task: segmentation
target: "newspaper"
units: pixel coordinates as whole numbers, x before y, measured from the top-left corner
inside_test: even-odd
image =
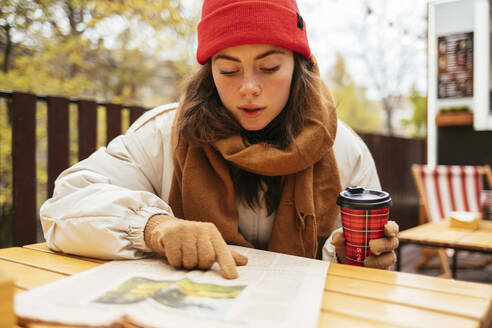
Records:
[[[228,280],[221,277],[217,263],[209,270],[175,270],[162,259],[152,259],[113,261],[80,273],[16,295],[15,302],[15,312],[22,322],[34,321],[82,326],[99,326],[192,327],[316,327],[320,311],[324,285],[329,263],[322,261],[235,246],[231,246],[237,251],[247,256],[249,261],[246,266],[238,267],[239,279]]]

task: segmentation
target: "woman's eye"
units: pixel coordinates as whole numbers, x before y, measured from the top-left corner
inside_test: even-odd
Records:
[[[231,75],[238,72],[239,71],[220,71],[220,74],[227,75]]]
[[[277,71],[280,67],[280,65],[272,67],[266,67],[262,68],[263,71],[268,72],[273,72]]]

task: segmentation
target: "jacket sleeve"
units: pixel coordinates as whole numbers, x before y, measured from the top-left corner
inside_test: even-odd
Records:
[[[381,191],[381,187],[374,160],[367,146],[359,136],[349,127],[341,121],[338,121],[338,126],[337,133],[334,145],[334,150],[339,170],[340,178],[342,186],[342,190],[350,186],[362,186],[362,187]]]
[[[334,151],[338,166],[342,190],[350,186],[362,186],[362,187],[381,191],[381,187],[374,161],[370,152],[363,140],[349,127],[339,119],[338,124],[337,133],[334,145]],[[331,262],[337,262],[335,248],[331,243],[333,232],[341,228],[340,217],[337,221],[335,229],[326,241],[322,250],[322,259]]]
[[[53,197],[44,202],[40,210],[40,218],[47,246],[56,251],[91,257],[106,259],[130,259],[143,257],[150,249],[144,244],[143,231],[147,221],[154,214],[172,214],[172,210],[161,197],[162,190],[163,172],[170,171],[163,166],[170,162],[164,158],[165,154],[164,147],[169,144],[171,122],[161,124],[166,118],[172,122],[172,118],[167,115],[159,115],[159,108],[146,113],[130,127],[126,134],[118,137],[111,141],[107,148],[102,147],[89,157],[66,170],[56,179]]]

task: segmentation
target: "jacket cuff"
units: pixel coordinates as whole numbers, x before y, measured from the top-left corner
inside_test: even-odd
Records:
[[[333,263],[339,263],[336,252],[335,246],[331,243],[333,235],[336,231],[341,231],[344,229],[342,228],[338,228],[331,233],[329,237],[326,241],[323,247],[322,252],[322,260],[325,261]]]
[[[129,226],[128,233],[128,239],[131,243],[131,247],[132,247],[144,252],[152,252],[152,250],[147,246],[145,242],[144,235],[145,228],[149,219],[153,216],[158,214],[169,215],[173,215],[167,211],[160,208],[152,207],[143,207],[135,212],[135,213],[143,219],[139,220],[135,223]]]

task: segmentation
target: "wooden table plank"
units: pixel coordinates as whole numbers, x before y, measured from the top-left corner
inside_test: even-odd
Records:
[[[428,327],[430,323],[437,323],[441,326],[452,327],[481,327],[490,322],[492,295],[492,286],[402,273],[336,264],[331,264],[328,273],[318,327],[329,326],[366,327]],[[13,248],[9,251],[0,250],[0,256],[8,259],[0,259],[0,267],[15,277],[16,293],[62,278],[71,273],[83,271],[86,266],[93,267],[96,263],[74,258],[44,250],[42,245],[34,245],[33,247]],[[49,325],[30,325],[29,328],[44,328],[55,327]],[[70,268],[70,263],[75,263],[74,267]],[[23,264],[15,262],[27,262]]]
[[[335,276],[328,275],[325,286],[325,291],[336,292],[351,295],[353,296],[378,300],[387,304],[394,304],[423,309],[434,312],[438,312],[450,315],[455,315],[476,320],[485,320],[488,316],[489,310],[491,306],[490,301],[475,297],[443,293],[434,291],[417,289],[395,285],[391,285],[368,281],[363,281],[358,279]]]
[[[413,227],[409,229],[405,230],[399,232],[399,236],[401,235],[417,233],[428,231],[429,228],[433,226],[430,223],[438,224],[442,222],[437,223],[431,222],[429,223],[427,223]]]
[[[100,265],[100,264],[61,255],[17,247],[0,249],[0,258],[11,261],[63,274],[72,274],[87,270]]]
[[[437,234],[445,228],[449,227],[448,221],[444,220],[439,222],[431,222],[420,225],[403,231],[400,231],[398,235],[399,239],[403,238],[404,239],[408,238],[412,239],[417,238],[431,236]]]
[[[321,311],[318,323],[318,328],[335,327],[346,327],[369,328],[374,328],[395,327],[395,325],[379,321],[370,320],[363,318],[352,317],[352,316],[345,314],[341,314],[330,312]]]
[[[38,250],[50,253],[56,253],[50,249],[46,244],[47,243],[41,242],[43,243],[30,244],[22,246],[23,248],[32,249]]]
[[[404,240],[413,240],[421,235],[425,235],[429,233],[428,225],[424,224],[407,230],[401,231],[398,234],[398,238],[403,241]]]
[[[378,300],[335,292],[325,292],[322,304],[322,310],[336,313],[340,315],[354,317],[369,321],[378,322],[394,327],[433,327],[432,323],[439,323],[439,327],[456,328],[476,328],[481,326],[478,320],[470,318],[464,318],[456,315],[443,313],[419,308],[386,302],[383,300]],[[341,327],[350,326],[341,324]]]
[[[16,319],[13,308],[14,308],[14,298],[15,290],[14,281],[12,275],[7,271],[0,267],[0,327],[12,327],[16,323]]]
[[[426,225],[426,230],[416,235],[416,239],[424,240],[428,241],[431,240],[443,242],[447,244],[455,242],[468,235],[473,231],[462,229],[453,229],[449,227],[449,223],[447,220],[437,223],[431,223]]]
[[[105,263],[109,261],[105,260],[104,260],[86,257],[63,253],[55,252],[47,247],[46,243],[36,243],[38,244],[33,244],[21,246],[24,248],[36,250],[49,253],[61,255],[80,259],[96,263]]]
[[[399,232],[399,236],[404,238],[417,236],[421,234],[423,235],[427,235],[435,233],[439,233],[443,228],[450,228],[449,224],[449,220],[445,220],[438,222],[431,222],[421,225]],[[461,229],[455,228],[450,229],[456,229],[461,231],[470,233],[478,231],[483,231],[492,232],[492,226],[491,221],[481,221],[480,226],[478,230]]]
[[[466,236],[465,236],[460,240],[456,241],[456,244],[461,245],[471,244],[475,246],[485,248],[485,249],[489,247],[492,241],[492,231],[487,231],[478,230]]]
[[[447,228],[439,231],[431,235],[425,236],[427,237],[422,238],[423,240],[432,241],[436,241],[447,244],[453,244],[467,236],[470,235],[471,232],[464,229],[455,229]]]
[[[56,325],[45,324],[41,324],[37,323],[39,324],[25,324],[25,328],[58,328],[65,327],[65,326]],[[69,327],[70,326],[66,326],[67,327]]]
[[[23,325],[22,326],[22,327],[29,328],[81,328],[81,326],[74,326],[60,325],[52,324],[34,323],[18,323]],[[89,328],[88,325],[87,328]]]
[[[52,272],[30,266],[9,261],[0,259],[0,268],[10,273],[14,279],[15,286],[19,288],[28,290],[48,283],[66,277],[67,275]]]
[[[447,279],[439,279],[435,277],[392,271],[338,264],[332,263],[329,268],[328,274],[376,282],[420,289],[440,292],[466,296],[480,297],[485,299],[492,300],[492,285],[483,284]]]
[[[411,229],[400,232],[399,232],[398,236],[399,240],[403,242],[408,241],[412,241],[416,240],[427,239],[430,237],[434,236],[438,233],[438,229],[434,229],[437,228],[432,226],[427,225],[423,225],[415,228],[411,228]]]
[[[444,220],[438,223],[434,222],[428,223],[403,231],[399,233],[399,238],[401,242],[413,242],[417,243],[422,242],[436,246],[449,247],[456,247],[467,248],[471,250],[488,251],[492,251],[492,222],[482,221],[478,230],[474,230],[454,228],[449,228],[449,220]]]
[[[492,221],[488,220],[483,220],[481,221],[480,222],[480,229],[482,229],[492,231]]]

